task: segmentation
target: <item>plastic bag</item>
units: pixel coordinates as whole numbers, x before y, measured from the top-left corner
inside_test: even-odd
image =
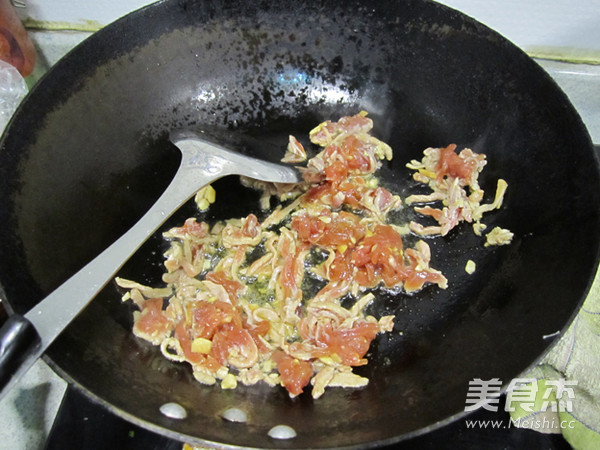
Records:
[[[0,132],[2,132],[20,103],[28,92],[28,88],[26,82],[17,69],[0,59]]]

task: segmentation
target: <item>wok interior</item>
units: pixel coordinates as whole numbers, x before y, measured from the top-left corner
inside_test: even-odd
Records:
[[[598,244],[598,170],[586,131],[565,98],[535,64],[499,36],[451,10],[429,2],[378,2],[282,6],[276,1],[258,5],[218,2],[163,2],[140,11],[100,31],[60,62],[26,100],[5,136],[0,161],[4,228],[1,232],[2,286],[13,310],[23,313],[132,225],[160,194],[176,170],[179,155],[166,139],[170,128],[192,127],[260,157],[278,161],[291,133],[305,142],[308,131],[320,121],[367,110],[375,123],[374,134],[394,148],[394,160],[382,168],[383,183],[404,194],[414,187],[404,163],[419,156],[424,148],[454,143],[488,154],[488,164],[481,181],[491,196],[499,176],[510,184],[504,207],[483,222],[508,228],[516,234],[511,246],[488,249],[465,224],[444,238],[431,240],[432,266],[443,270],[451,285],[446,291],[431,287],[413,296],[382,294],[371,314],[396,314],[396,330],[374,341],[368,366],[356,370],[372,379],[364,390],[329,389],[321,399],[313,402],[309,394],[290,400],[284,390],[259,385],[228,391],[195,383],[189,367],[164,360],[159,350],[131,335],[133,306],[121,303],[119,290],[111,282],[48,351],[48,357],[62,375],[123,416],[170,435],[235,445],[266,447],[328,447],[390,442],[422,431],[464,410],[468,380],[498,378],[507,383],[537,359],[552,341],[541,338],[565,327],[586,291],[595,267]],[[239,217],[258,210],[257,194],[239,186],[233,177],[216,182],[218,201],[204,220]],[[149,284],[160,284],[164,244],[159,232],[124,266],[119,275]],[[265,433],[280,422],[294,427],[299,436],[288,442],[271,440]],[[188,419],[176,422],[159,414],[160,405],[174,401],[187,408]],[[245,410],[250,418],[246,424],[226,423],[218,414],[231,405]],[[190,203],[175,214],[161,230],[180,223],[197,212]],[[463,268],[468,258],[477,262],[477,272],[468,276]]]

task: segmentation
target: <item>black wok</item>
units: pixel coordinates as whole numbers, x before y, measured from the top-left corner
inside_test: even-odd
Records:
[[[228,391],[195,383],[188,367],[163,360],[158,350],[131,335],[132,305],[121,303],[119,290],[111,282],[49,349],[45,359],[63,376],[94,399],[125,418],[181,440],[253,447],[332,447],[382,445],[424,432],[463,415],[469,380],[500,378],[505,385],[536,361],[557,338],[542,338],[566,327],[587,291],[596,268],[600,233],[598,164],[585,128],[565,96],[532,60],[497,34],[461,14],[429,1],[262,2],[181,0],[160,2],[127,16],[90,37],[56,65],[30,93],[4,135],[0,154],[0,280],[3,297],[15,312],[24,313],[132,225],[159,195],[175,172],[179,157],[166,138],[171,128],[195,127],[255,155],[278,160],[290,132],[302,137],[319,121],[367,110],[376,123],[374,134],[393,145],[396,158],[383,168],[384,184],[405,193],[413,185],[404,164],[428,146],[444,146],[453,142],[487,154],[489,162],[481,183],[491,193],[499,176],[510,183],[504,208],[489,215],[485,223],[510,228],[516,235],[512,245],[489,249],[465,225],[442,239],[431,240],[434,265],[447,275],[451,286],[445,291],[430,287],[416,295],[382,295],[372,314],[396,313],[396,331],[374,342],[369,365],[358,370],[372,379],[364,390],[332,389],[316,402],[307,393],[292,401],[283,390],[260,385]],[[205,220],[239,216],[258,210],[256,195],[228,177],[216,185],[219,200]],[[164,244],[159,234],[153,236],[121,271],[120,276],[159,285]],[[158,407],[173,400],[188,409],[188,419],[177,421],[161,415]],[[276,424],[291,424],[299,435],[290,441],[275,441],[266,432]],[[247,424],[225,423],[218,414],[232,405],[244,409],[249,417]],[[185,205],[163,228],[173,225],[196,213],[192,205]],[[467,258],[477,262],[476,274],[467,275],[463,269]]]

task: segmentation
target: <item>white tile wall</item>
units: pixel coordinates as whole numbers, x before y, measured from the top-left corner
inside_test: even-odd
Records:
[[[534,56],[538,56],[600,63],[600,0],[439,0],[440,2],[459,10],[496,30]],[[35,20],[65,27],[91,29],[103,26],[132,11],[151,3],[147,0],[26,0],[27,9],[21,13]]]
[[[559,59],[600,63],[600,0],[440,0],[445,4],[461,11],[496,30],[515,43],[531,55]]]

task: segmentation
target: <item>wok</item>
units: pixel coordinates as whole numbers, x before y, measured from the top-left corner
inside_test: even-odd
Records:
[[[133,306],[121,302],[117,286],[109,283],[48,350],[45,358],[57,372],[92,398],[124,418],[174,438],[207,444],[258,447],[361,447],[389,444],[430,430],[463,416],[469,380],[499,378],[505,385],[534,363],[558,337],[543,338],[566,327],[586,294],[597,263],[600,231],[598,162],[583,124],[563,93],[533,61],[499,35],[460,13],[429,1],[263,2],[174,0],[156,3],[125,17],[90,37],[52,68],[25,100],[3,136],[0,154],[0,292],[15,313],[24,313],[135,223],[165,188],[178,166],[178,154],[168,141],[169,129],[192,127],[250,154],[278,161],[290,132],[302,139],[318,122],[366,110],[375,121],[374,135],[391,144],[396,156],[382,168],[383,183],[404,195],[415,187],[404,164],[428,147],[457,143],[489,156],[481,185],[491,194],[500,176],[510,184],[503,209],[489,214],[486,224],[511,229],[516,235],[512,245],[486,249],[468,226],[460,227],[444,238],[431,240],[433,266],[445,272],[451,286],[445,291],[431,286],[414,296],[382,294],[370,314],[397,314],[395,332],[379,337],[372,346],[369,365],[357,370],[372,381],[361,390],[331,389],[318,401],[305,394],[293,400],[282,390],[259,385],[228,391],[195,383],[189,367],[164,360],[157,349],[131,335]],[[228,177],[215,185],[219,199],[204,220],[238,217],[258,210],[257,194]],[[159,285],[165,244],[157,232],[122,269],[118,275],[148,284]],[[166,418],[158,410],[167,401],[182,404],[189,414],[185,421]],[[298,434],[293,440],[277,441],[266,434],[276,424],[290,424]],[[248,412],[248,423],[228,423],[219,414],[232,405]],[[163,230],[197,213],[189,203],[166,223]],[[463,269],[467,258],[477,262],[477,272],[468,276]]]

